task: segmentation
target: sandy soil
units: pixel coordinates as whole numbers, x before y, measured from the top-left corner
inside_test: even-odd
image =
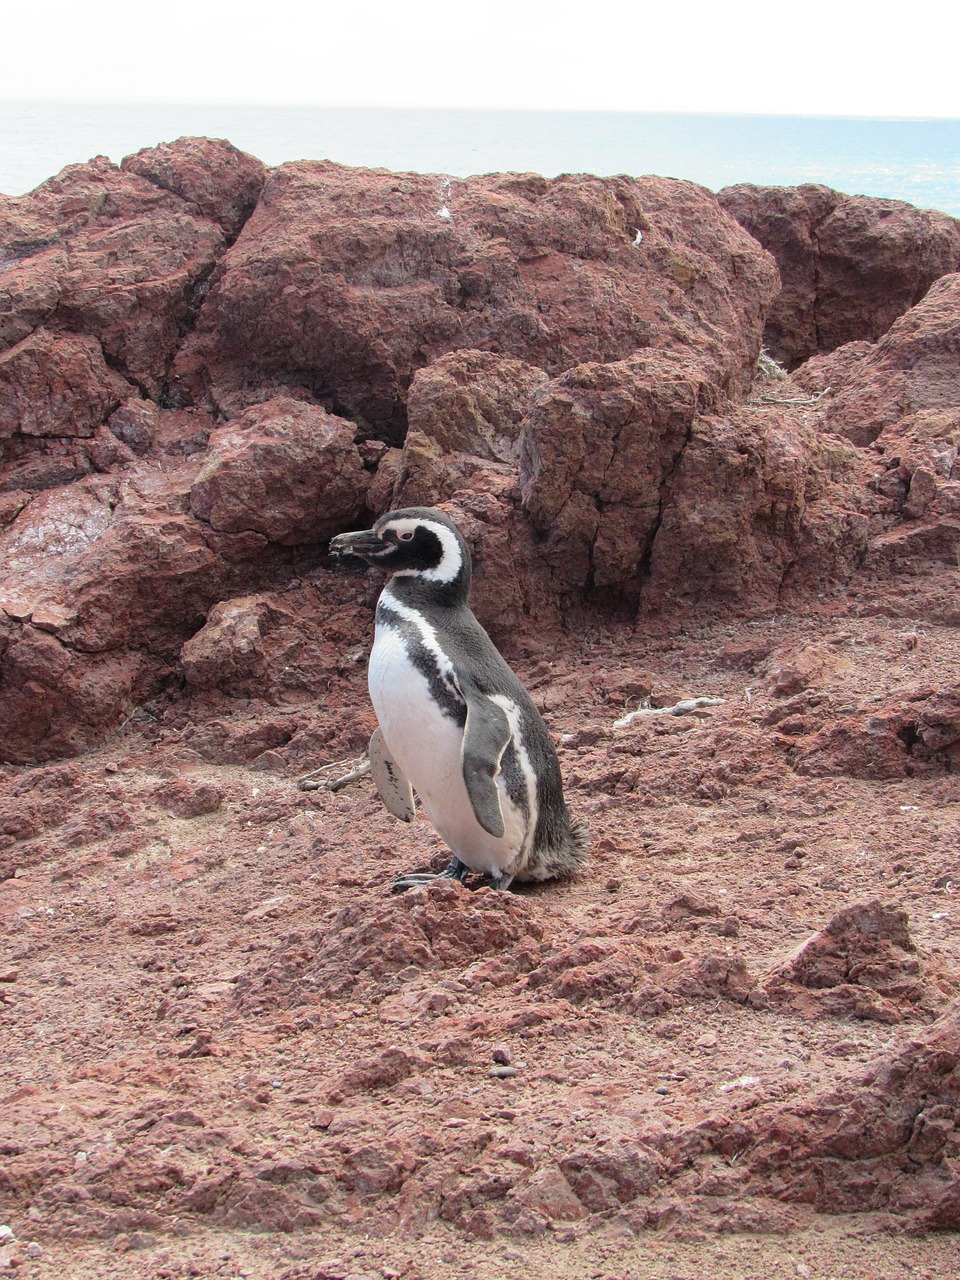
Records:
[[[448,886],[393,898],[388,885],[398,872],[443,862],[443,848],[424,819],[405,828],[384,812],[367,777],[336,793],[298,789],[301,773],[357,753],[372,727],[360,659],[320,704],[203,703],[172,694],[138,713],[101,751],[42,769],[0,769],[8,878],[0,883],[0,1219],[13,1230],[0,1252],[26,1275],[84,1277],[250,1276],[281,1280],[460,1276],[946,1278],[960,1274],[955,1237],[905,1235],[897,1216],[875,1208],[818,1216],[799,1198],[741,1187],[735,1155],[669,1160],[691,1132],[733,1126],[784,1102],[838,1092],[932,1021],[955,997],[960,966],[960,778],[885,728],[893,711],[915,705],[960,668],[957,630],[886,616],[855,616],[839,601],[810,612],[657,637],[608,629],[538,652],[529,646],[509,655],[557,733],[570,805],[594,833],[591,871],[571,883],[500,895]],[[916,954],[912,985],[844,1007],[802,987],[781,999],[769,979],[844,907],[873,900],[905,909]],[[578,1182],[578,1151],[616,1148],[642,1132],[646,1164],[626,1155],[610,1181]],[[614,727],[629,710],[697,696],[723,700],[686,715],[651,715]],[[555,1179],[559,1161],[579,1199]],[[655,1151],[670,1165],[657,1181]]]

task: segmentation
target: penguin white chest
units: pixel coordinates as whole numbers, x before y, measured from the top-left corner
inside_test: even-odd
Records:
[[[404,610],[405,616],[390,606],[395,622],[378,619],[368,675],[369,692],[388,749],[417,794],[438,833],[460,860],[478,872],[496,875],[512,866],[525,842],[527,822],[524,815],[500,787],[505,834],[499,839],[486,832],[477,821],[463,778],[462,747],[467,708],[448,658],[441,650],[432,631],[413,610]]]

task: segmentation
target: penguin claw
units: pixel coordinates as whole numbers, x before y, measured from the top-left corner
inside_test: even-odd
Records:
[[[391,887],[391,893],[400,893],[413,888],[420,887],[441,878],[439,875],[431,873],[410,873],[396,878]]]
[[[403,892],[410,888],[420,887],[433,881],[451,879],[464,883],[469,873],[469,868],[454,856],[447,868],[441,873],[408,873],[397,878],[393,883],[391,891],[395,893]]]
[[[455,857],[446,869],[439,873],[418,872],[408,873],[396,878],[391,887],[391,892],[399,893],[437,881],[453,879],[464,884],[471,870]],[[497,891],[507,890],[514,878],[511,874],[490,875],[483,883],[488,887]]]

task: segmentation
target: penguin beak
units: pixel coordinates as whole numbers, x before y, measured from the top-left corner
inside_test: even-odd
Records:
[[[364,559],[381,556],[387,548],[374,530],[367,530],[336,535],[329,543],[329,554],[333,556],[344,556],[351,555]]]

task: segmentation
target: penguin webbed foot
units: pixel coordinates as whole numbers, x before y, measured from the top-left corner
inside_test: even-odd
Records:
[[[471,870],[457,858],[453,857],[447,868],[440,873],[420,872],[407,873],[397,878],[393,883],[391,891],[395,893],[403,892],[409,889],[419,887],[438,880],[451,879],[464,883]]]
[[[396,878],[391,887],[391,892],[399,893],[431,883],[448,879],[454,879],[465,885],[471,869],[454,856],[446,869],[439,873],[419,872],[407,873]],[[500,874],[487,877],[483,883],[494,890],[506,890],[514,878],[510,875]]]

